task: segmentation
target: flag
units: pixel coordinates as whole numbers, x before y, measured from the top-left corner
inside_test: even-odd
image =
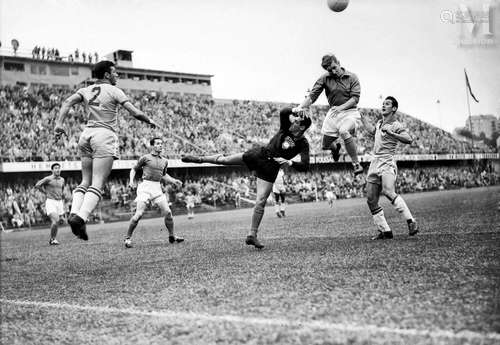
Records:
[[[464,70],[465,76],[466,86],[470,94],[474,100],[474,102],[475,100],[478,104],[479,102],[472,92],[468,77],[465,68]]]

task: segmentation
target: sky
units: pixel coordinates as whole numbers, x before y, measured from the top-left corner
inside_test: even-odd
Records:
[[[0,0],[0,38],[3,49],[8,49],[13,38],[20,42],[19,50],[29,52],[36,45],[58,48],[65,56],[77,48],[81,51],[97,52],[102,56],[117,49],[133,50],[134,67],[186,72],[214,74],[212,86],[214,98],[255,100],[299,103],[323,71],[320,66],[321,57],[326,53],[334,53],[346,69],[358,75],[362,90],[359,106],[379,108],[382,96],[393,95],[399,100],[400,110],[449,131],[464,125],[468,115],[464,73],[466,67],[473,92],[480,102],[471,101],[471,114],[500,114],[500,0],[489,0],[490,10],[486,25],[477,25],[471,35],[471,24],[460,23],[460,3],[473,13],[479,13],[488,0],[350,0],[348,8],[339,14],[328,9],[326,0],[254,0],[250,1],[208,0]],[[497,46],[477,44],[490,29]],[[476,44],[466,47],[459,47],[462,38]],[[317,104],[326,104],[326,98],[321,96]]]

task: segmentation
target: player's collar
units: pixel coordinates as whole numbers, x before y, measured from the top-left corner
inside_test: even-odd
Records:
[[[153,151],[152,153],[151,151],[151,155],[157,157],[161,157],[161,154],[157,154]]]
[[[104,79],[99,79],[94,83],[97,84],[108,84],[112,85],[111,84],[108,80]]]
[[[339,78],[348,77],[352,76],[350,75],[352,74],[343,67],[341,67],[341,69],[343,73]]]
[[[387,121],[384,120],[384,118],[382,118],[381,122],[382,126],[384,124],[391,124],[396,121],[397,121],[396,117],[394,115],[390,115],[391,119]]]

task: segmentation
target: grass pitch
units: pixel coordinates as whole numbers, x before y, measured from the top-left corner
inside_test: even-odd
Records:
[[[59,231],[60,246],[48,246],[48,229],[1,234],[1,344],[8,344],[325,344],[500,344],[500,212],[496,209],[500,196],[500,187],[412,194],[404,197],[421,226],[421,233],[414,237],[407,236],[406,223],[387,201],[382,201],[387,219],[395,234],[394,240],[369,241],[375,230],[364,199],[340,200],[330,209],[326,203],[291,204],[284,219],[276,218],[272,208],[267,208],[259,236],[266,247],[260,251],[243,244],[251,218],[251,209],[197,215],[193,221],[181,216],[175,217],[176,233],[186,238],[186,243],[170,245],[160,219],[145,220],[139,224],[134,237],[134,248],[125,250],[123,243],[127,223],[117,223],[88,226],[89,242],[80,241],[65,227]]]

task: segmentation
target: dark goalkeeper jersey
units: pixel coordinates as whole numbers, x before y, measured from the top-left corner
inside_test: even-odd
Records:
[[[289,118],[289,116],[292,112],[291,108],[286,107],[280,111],[280,130],[272,137],[270,141],[265,147],[266,154],[270,157],[281,157],[289,160],[300,154],[301,158],[300,162],[293,162],[292,167],[299,171],[307,171],[309,164],[309,144],[307,140],[303,135],[301,138],[295,138],[290,134],[289,129],[291,124]]]

